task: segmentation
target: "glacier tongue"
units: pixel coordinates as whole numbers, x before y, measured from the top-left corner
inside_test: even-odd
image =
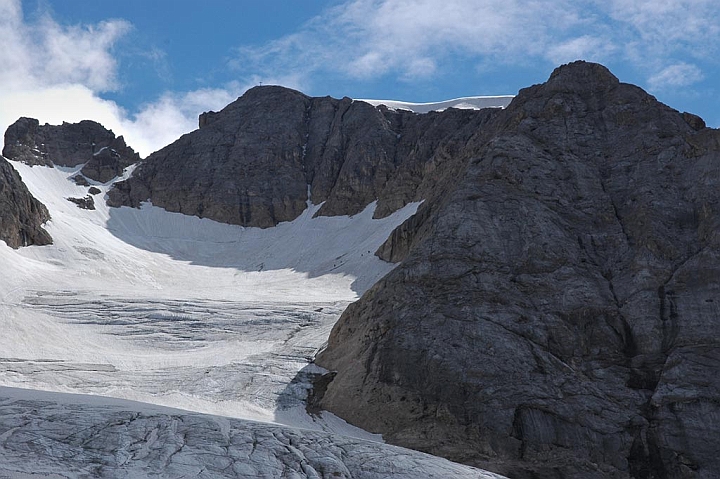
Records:
[[[109,208],[100,200],[95,211],[81,210],[65,198],[83,196],[87,188],[71,181],[80,168],[30,166],[13,161],[31,192],[49,208],[52,218],[47,227],[56,242],[52,246],[14,250],[0,245],[0,259],[7,273],[0,278],[1,324],[4,333],[0,339],[0,385],[124,398],[196,411],[264,421],[283,421],[307,428],[354,431],[337,418],[328,421],[305,414],[302,405],[308,386],[295,378],[326,340],[332,326],[347,305],[393,267],[372,254],[397,224],[415,212],[416,204],[380,221],[372,219],[372,207],[353,217],[312,217],[320,206],[311,205],[297,220],[267,229],[245,228],[169,212],[146,203],[141,209]],[[110,184],[93,184],[105,194]],[[357,429],[356,435],[373,437]]]
[[[209,478],[231,477],[236,478],[344,478],[367,479],[383,478],[412,479],[416,477],[494,479],[499,476],[415,451],[343,436],[283,427],[243,420],[189,413],[126,401],[6,388],[0,389],[0,477],[27,478],[66,478],[70,477],[139,478],[147,477],[166,478],[188,477]]]
[[[353,217],[312,217],[321,205],[311,205],[297,220],[266,229],[245,228],[169,212],[145,203],[141,209],[109,208],[100,200],[95,211],[79,209],[66,198],[86,196],[88,187],[71,181],[82,166],[49,168],[12,162],[33,194],[47,206],[52,218],[46,225],[55,242],[52,246],[11,249],[0,242],[0,329],[0,477],[88,477],[182,477],[414,477],[422,470],[425,477],[497,477],[424,454],[380,444],[381,438],[354,427],[329,413],[307,414],[304,401],[313,375],[324,372],[310,363],[316,351],[325,344],[331,328],[345,307],[394,267],[373,255],[397,225],[413,214],[419,204],[412,204],[384,219],[372,219],[374,204]],[[91,182],[103,196],[111,185]]]

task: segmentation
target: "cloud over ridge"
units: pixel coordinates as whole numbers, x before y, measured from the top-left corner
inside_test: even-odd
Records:
[[[73,122],[89,119],[97,121],[118,134],[123,134],[129,144],[144,156],[173,141],[182,134],[197,128],[197,115],[202,111],[221,108],[241,94],[246,89],[235,81],[214,89],[210,88],[189,92],[166,92],[153,102],[143,105],[138,112],[128,112],[115,102],[102,98],[101,94],[121,87],[118,80],[118,63],[113,50],[118,41],[132,30],[132,24],[121,19],[103,21],[92,25],[62,25],[55,21],[49,13],[43,13],[37,21],[25,20],[20,0],[0,0],[0,121],[1,132],[21,116],[36,117],[43,123],[59,124],[64,121]]]
[[[526,62],[563,63],[578,59],[603,62],[612,61],[632,61],[651,87],[662,88],[675,85],[672,77],[660,74],[668,67],[682,62],[691,68],[702,69],[697,63],[711,61],[720,41],[720,20],[713,0],[521,0],[486,0],[479,2],[460,0],[350,0],[331,8],[309,22],[298,31],[256,48],[240,48],[235,64],[261,72],[294,72],[301,75],[327,73],[362,79],[386,75],[409,79],[428,77],[437,73],[448,60],[460,58],[470,62],[490,62],[509,65]],[[686,81],[700,80],[701,75],[686,75]]]
[[[130,112],[109,98],[108,93],[121,90],[119,52],[123,41],[137,32],[128,20],[108,19],[92,24],[61,24],[46,12],[30,19],[24,18],[21,0],[0,0],[0,131],[23,115],[51,123],[92,119],[125,136],[129,144],[144,156],[197,127],[197,114],[210,109],[220,109],[259,81],[311,91],[314,85],[336,81],[366,85],[387,78],[410,86],[452,75],[458,65],[470,65],[479,79],[487,64],[499,69],[522,65],[543,71],[577,58],[605,63],[614,68],[619,65],[634,72],[634,82],[655,92],[690,90],[712,78],[711,69],[717,69],[720,44],[720,19],[714,0],[353,0],[336,2],[292,32],[256,46],[235,45],[234,57],[218,65],[236,79],[193,91],[166,91],[157,93],[153,100]],[[161,49],[138,53],[164,64],[170,60]],[[511,94],[515,91],[477,91],[472,94]]]

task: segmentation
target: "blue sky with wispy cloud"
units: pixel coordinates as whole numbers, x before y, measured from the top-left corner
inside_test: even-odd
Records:
[[[53,123],[93,118],[121,134],[144,155],[194,128],[200,111],[220,108],[254,84],[279,83],[315,95],[395,99],[418,102],[442,100],[461,96],[514,94],[522,87],[544,81],[555,66],[578,58],[606,64],[623,81],[638,84],[675,109],[697,113],[712,126],[720,126],[720,55],[720,17],[715,0],[340,0],[243,2],[232,0],[217,0],[201,3],[179,0],[129,0],[106,2],[91,0],[0,0],[0,130],[23,114]]]

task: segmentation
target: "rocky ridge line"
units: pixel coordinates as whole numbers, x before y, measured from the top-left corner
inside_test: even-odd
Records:
[[[86,120],[76,123],[64,123],[60,125],[40,125],[37,119],[22,117],[6,130],[4,140],[3,157],[31,165],[55,166],[54,165],[70,167],[85,164],[81,170],[82,175],[98,182],[105,183],[122,174],[124,169],[140,160],[140,156],[127,146],[122,136],[116,137],[112,131],[106,129],[97,122]]]
[[[426,198],[442,165],[498,110],[450,110],[419,115],[406,111],[392,111],[349,99],[314,98],[283,87],[266,86],[253,88],[221,111],[204,113],[199,120],[200,128],[150,156],[135,170],[131,178],[117,184],[109,193],[109,205],[138,207],[145,200],[168,210],[246,226],[271,227],[279,222],[293,220],[305,209],[308,198],[315,204],[324,203],[318,215],[354,215],[377,199],[376,217],[384,217],[408,203]]]

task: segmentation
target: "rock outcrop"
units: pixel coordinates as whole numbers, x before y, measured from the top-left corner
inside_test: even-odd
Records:
[[[170,211],[205,217],[226,223],[265,227],[296,218],[305,208],[309,199],[315,204],[325,202],[318,215],[353,215],[377,199],[376,217],[383,217],[410,202],[424,198],[435,181],[439,169],[497,110],[456,110],[420,115],[405,111],[392,111],[349,99],[315,98],[282,87],[266,86],[254,88],[219,112],[203,113],[199,120],[200,128],[150,156],[135,170],[131,178],[115,185],[109,193],[109,205],[136,207],[147,200]]]
[[[72,197],[68,197],[67,200],[75,204],[81,209],[91,210],[95,210],[95,205],[93,197],[88,194],[87,196],[82,198]]]
[[[46,207],[32,196],[13,167],[5,159],[0,157],[0,239],[13,248],[31,245],[44,245],[52,243],[52,238],[42,226],[50,217]]]
[[[319,402],[320,406],[393,442],[518,478],[711,478],[720,470],[720,308],[720,131],[706,128],[699,118],[673,110],[635,86],[621,83],[601,65],[578,62],[558,68],[545,83],[522,90],[507,109],[497,113],[465,144],[457,146],[446,166],[455,172],[432,186],[417,215],[399,228],[377,254],[402,263],[344,312],[316,363],[336,373]]]
[[[411,201],[424,200],[416,215],[397,228],[376,255],[400,265],[344,312],[316,363],[330,370],[312,396],[310,410],[326,409],[393,442],[521,479],[550,478],[712,478],[720,468],[720,307],[720,134],[695,115],[674,111],[635,86],[622,83],[601,65],[579,62],[557,68],[546,83],[522,90],[505,110],[452,110],[421,115],[387,109],[348,99],[314,98],[280,87],[256,87],[221,111],[201,114],[198,129],[145,159],[128,180],[116,184],[108,193],[111,206],[138,206],[145,200],[168,210],[246,226],[267,227],[296,218],[310,201],[323,204],[318,215],[353,215],[377,199],[376,217],[382,217]],[[6,133],[5,155],[32,164],[86,164],[82,174],[98,181],[116,176],[127,161],[117,146],[101,146],[89,132],[99,131],[92,122],[41,128],[35,120],[21,119]],[[13,206],[0,209],[22,215],[0,222],[15,246],[44,241],[40,224],[48,217],[42,206],[0,183],[0,192]],[[3,180],[12,184],[12,167]]]
[[[22,117],[8,128],[5,134],[5,145],[2,153],[6,158],[32,165],[59,166],[76,166],[84,163],[81,173],[89,179],[104,183],[122,174],[124,168],[140,160],[139,155],[126,145],[123,136],[115,137],[114,133],[96,122],[87,120],[72,124],[66,123],[59,125],[40,125],[36,119]]]

